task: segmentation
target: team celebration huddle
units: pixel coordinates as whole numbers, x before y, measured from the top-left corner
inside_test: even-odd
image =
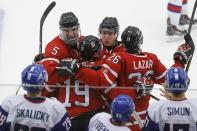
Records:
[[[186,32],[182,34],[186,42],[181,43],[171,56],[173,63],[167,68],[157,56],[157,55],[151,52],[146,52],[140,46],[145,43],[143,33],[139,27],[132,25],[128,25],[121,33],[119,30],[119,23],[117,18],[113,16],[107,16],[102,19],[98,28],[98,36],[91,35],[83,36],[80,30],[80,22],[74,12],[66,12],[61,14],[59,21],[59,29],[60,33],[47,44],[43,53],[35,54],[34,62],[26,66],[21,73],[21,87],[27,92],[24,94],[19,94],[7,97],[2,102],[0,106],[0,131],[197,131],[197,99],[187,98],[185,94],[189,86],[190,80],[185,69],[191,61],[194,51],[194,43],[190,34]],[[164,99],[160,100],[151,93],[155,83],[161,85],[161,92]],[[150,103],[150,99],[155,99],[156,101]],[[166,32],[170,33],[170,26]],[[117,41],[119,36],[122,41]]]

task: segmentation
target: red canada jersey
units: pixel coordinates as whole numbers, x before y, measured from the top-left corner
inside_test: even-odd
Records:
[[[114,53],[109,57],[108,58],[102,66],[101,70],[97,71],[97,72],[87,69],[82,68],[79,71],[76,75],[78,79],[82,80],[88,84],[91,85],[95,85],[110,86],[112,87],[107,87],[104,92],[106,96],[109,103],[117,96],[123,93],[129,95],[134,101],[136,108],[136,112],[138,112],[141,118],[144,120],[146,111],[147,107],[148,108],[150,96],[146,96],[140,99],[136,99],[136,90],[131,88],[135,81],[139,80],[141,77],[151,75],[153,80],[158,82],[160,81],[164,81],[166,68],[160,61],[155,54],[154,54],[146,52],[141,53],[144,55],[135,55],[125,52],[117,52],[119,53]]]
[[[77,80],[71,77],[65,80],[63,85],[59,85],[62,87],[56,89],[52,92],[48,92],[47,95],[48,96],[57,98],[60,102],[64,104],[67,110],[69,115],[71,118],[74,117],[78,116],[83,113],[98,109],[101,109],[103,105],[104,107],[104,102],[100,97],[100,92],[99,90],[90,88],[88,85],[84,84],[84,82],[79,80]]]
[[[110,50],[108,50],[104,45],[101,52],[101,57],[100,55],[101,60],[105,61],[112,53],[117,52],[125,52],[126,51],[124,45],[121,43],[119,41],[115,48],[114,48]]]
[[[161,63],[157,56],[151,53],[144,52],[143,55],[135,55],[125,52],[118,52],[116,53],[112,53],[112,54],[105,62],[100,70],[96,71],[86,68],[80,68],[76,75],[77,78],[84,81],[85,82],[89,85],[94,85],[94,86],[98,85],[103,86],[110,86],[114,84],[118,86],[124,86],[122,87],[130,86],[137,80],[138,80],[145,75],[151,74],[153,80],[158,81],[161,79],[164,79],[164,72],[166,71],[166,67]],[[108,87],[107,90],[111,90]]]
[[[150,96],[146,96],[139,98],[141,99],[136,99],[136,90],[132,89],[131,88],[135,81],[140,79],[142,77],[150,75],[152,76],[152,79],[155,83],[160,84],[164,83],[165,81],[166,68],[160,61],[156,55],[151,53],[145,52],[142,53],[142,55],[138,55],[130,54],[126,52],[117,52],[119,53],[114,53],[110,56],[108,58],[102,66],[102,68],[98,71],[91,70],[86,68],[82,68],[76,73],[76,77],[90,85],[95,85],[106,86],[106,88],[104,92],[106,97],[109,103],[117,96],[123,93],[128,95],[132,97],[134,101],[136,109],[135,109],[140,116],[142,120],[144,120],[146,111],[149,105]],[[181,61],[175,61],[174,67],[180,66],[183,67],[183,65],[179,62]],[[139,127],[136,124],[130,126],[131,130],[132,128]],[[117,87],[119,86],[120,88]],[[136,131],[138,130],[137,128]]]
[[[55,58],[61,60],[67,58],[71,58],[78,59],[79,57],[79,52],[76,50],[75,50],[72,48],[61,39],[60,38],[58,35],[57,37],[55,37],[52,41],[48,43],[45,49],[45,55],[44,53],[45,58]],[[79,42],[83,40],[84,37],[82,35],[79,40]]]
[[[84,112],[89,112],[89,111],[97,109],[104,105],[103,101],[100,99],[100,92],[97,90],[93,90],[91,89],[85,84],[81,81],[77,80],[74,78],[63,75],[62,76],[56,73],[56,67],[58,67],[61,60],[66,58],[70,58],[79,59],[80,55],[78,51],[70,47],[65,43],[57,36],[57,37],[52,40],[52,41],[47,44],[45,51],[45,59],[44,59],[40,62],[46,69],[48,73],[49,77],[48,82],[49,85],[57,85],[52,92],[47,91],[46,89],[42,91],[42,95],[45,96],[50,97],[54,97],[64,104],[68,112],[70,117],[75,117],[79,115]],[[80,42],[83,38],[84,37],[80,37]],[[59,87],[61,88],[56,88]]]
[[[41,62],[46,69],[48,73],[49,77],[48,84],[49,84],[53,85],[51,84],[60,83],[58,82],[63,81],[69,77],[64,78],[66,77],[64,76],[59,76],[56,72],[56,67],[60,65],[59,64],[62,59],[69,58],[79,59],[79,52],[76,50],[75,50],[69,46],[65,43],[64,42],[59,36],[56,36],[52,41],[48,43],[45,49],[44,59]],[[83,38],[83,36],[81,36],[80,39],[81,41]]]

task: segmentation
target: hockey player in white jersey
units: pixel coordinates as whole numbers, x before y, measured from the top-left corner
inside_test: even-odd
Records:
[[[197,129],[197,99],[186,98],[185,93],[188,89],[189,79],[186,72],[180,67],[176,68],[172,68],[167,71],[166,78],[166,85],[165,90],[169,93],[168,96],[171,96],[168,99],[162,100],[151,104],[148,109],[146,119],[144,125],[144,131],[196,131]]]
[[[181,36],[185,35],[188,32],[185,30],[180,28],[182,27],[180,26],[187,25],[189,24],[191,20],[188,15],[189,14],[188,5],[188,0],[169,0],[167,7],[168,12],[167,25],[167,32],[166,30],[167,35],[171,36],[175,35],[176,37],[176,35]],[[197,19],[194,19],[193,24],[196,24],[197,23]]]
[[[4,100],[0,106],[0,131],[68,131],[71,126],[70,118],[69,117],[66,111],[64,106],[59,102],[56,100],[48,99],[50,98],[41,97],[41,90],[46,86],[45,83],[47,80],[48,75],[44,67],[38,64],[33,64],[28,66],[23,70],[21,74],[22,82],[22,86],[27,92],[26,94],[22,95],[18,95],[10,96],[4,99]]]
[[[106,112],[99,113],[92,117],[89,124],[89,131],[129,131],[132,130],[127,127],[127,124],[130,120],[131,116],[133,113],[135,109],[135,108],[132,98],[127,95],[125,95],[121,94],[114,99],[111,104],[111,114],[105,113]]]

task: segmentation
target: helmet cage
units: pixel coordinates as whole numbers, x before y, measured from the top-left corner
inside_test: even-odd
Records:
[[[80,35],[80,28],[79,24],[78,19],[73,12],[66,12],[68,13],[63,13],[60,18],[59,22],[60,36],[61,39],[70,46],[73,47],[71,46],[76,46],[79,38],[78,38]]]
[[[80,34],[81,36],[80,26],[74,26],[72,27],[68,27],[66,28],[60,27],[60,38],[67,44],[72,47],[72,46],[76,46],[79,39]],[[72,33],[72,37],[69,36],[70,31]]]

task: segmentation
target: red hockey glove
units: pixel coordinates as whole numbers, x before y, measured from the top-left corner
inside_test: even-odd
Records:
[[[174,54],[174,56],[173,54],[174,60],[178,60],[177,59],[181,61],[183,63],[181,64],[186,64],[191,56],[193,54],[194,50],[189,44],[183,44],[179,46],[177,50]]]
[[[79,70],[80,66],[80,64],[79,64],[77,59],[67,58],[68,59],[64,59],[60,61],[60,63],[59,67],[56,67],[58,74],[63,75],[61,74],[68,75],[75,75],[75,73]]]
[[[181,64],[186,64],[190,58],[193,54],[194,52],[194,47],[195,49],[194,44],[194,43],[190,35],[191,34],[187,34],[184,36],[185,42],[185,44],[180,45],[177,50],[174,54],[174,56],[173,54],[174,60],[178,60],[177,59],[181,61],[183,63]]]
[[[142,77],[140,80],[134,82],[134,83],[135,84],[131,85],[137,89],[137,97],[138,99],[142,97],[143,96],[145,96],[150,93],[153,87],[154,83],[151,78]]]

